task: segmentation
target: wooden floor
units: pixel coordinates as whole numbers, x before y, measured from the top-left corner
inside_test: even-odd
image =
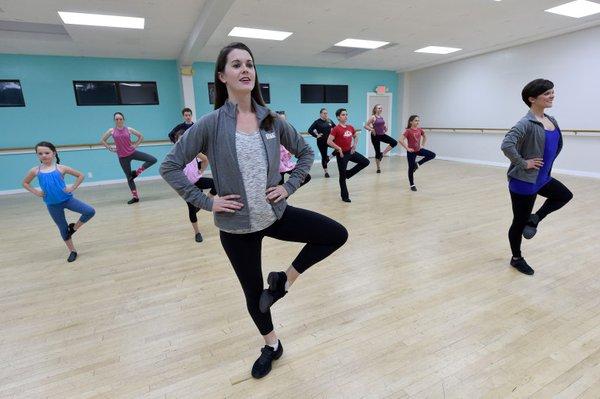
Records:
[[[68,254],[42,202],[30,195],[0,196],[0,398],[426,398],[528,397],[600,398],[600,180],[558,176],[574,193],[574,200],[562,210],[546,218],[534,240],[524,242],[524,256],[537,272],[532,278],[518,273],[509,266],[507,231],[511,215],[504,170],[435,160],[416,172],[418,193],[408,191],[405,159],[384,160],[383,174],[376,174],[373,165],[349,182],[352,204],[340,202],[336,175],[324,180],[318,164],[313,169],[314,179],[289,200],[293,205],[319,211],[342,222],[350,232],[349,242],[337,253],[306,272],[274,310],[274,321],[286,352],[264,380],[252,380],[249,372],[263,342],[246,311],[240,286],[224,254],[209,213],[198,215],[205,241],[195,244],[185,204],[163,181],[140,182],[141,203],[129,207],[127,185],[81,188],[76,195],[96,208],[97,216],[74,237],[80,258],[73,264],[65,262]],[[263,271],[281,270],[289,264],[301,246],[265,239]]]

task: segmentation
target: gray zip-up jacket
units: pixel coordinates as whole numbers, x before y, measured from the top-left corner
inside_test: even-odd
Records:
[[[238,230],[250,228],[250,221],[247,199],[237,157],[236,142],[237,106],[228,100],[222,107],[204,116],[190,128],[174,146],[160,166],[160,174],[175,190],[183,199],[204,210],[212,211],[213,201],[187,180],[183,168],[201,152],[208,156],[216,190],[219,196],[234,194],[241,195],[240,201],[244,204],[243,208],[233,213],[225,212],[214,213],[215,225],[221,230]],[[281,178],[279,171],[280,155],[280,144],[297,157],[298,161],[291,175],[283,185],[290,196],[296,191],[313,164],[314,154],[311,148],[290,124],[253,100],[253,106],[257,116],[259,127],[269,114],[274,114],[273,131],[259,130],[265,147],[268,167],[267,187],[277,186]],[[272,204],[273,210],[279,220],[282,216],[287,204],[284,200]]]
[[[500,149],[511,162],[507,174],[510,179],[510,177],[530,183],[535,183],[538,176],[539,170],[535,169],[526,169],[526,160],[533,158],[543,158],[545,143],[545,130],[543,124],[537,120],[533,113],[530,110],[505,136]],[[559,142],[556,156],[560,153],[563,143],[562,134],[556,121],[553,117],[546,115],[559,131]]]

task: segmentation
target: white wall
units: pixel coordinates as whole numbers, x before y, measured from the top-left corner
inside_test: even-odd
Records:
[[[468,128],[509,128],[528,111],[520,96],[521,88],[528,82],[541,76],[555,82],[556,97],[555,106],[548,112],[556,117],[562,129],[581,129],[600,130],[600,28],[596,27],[565,35],[425,69],[407,73],[405,80],[408,112],[421,115],[422,126],[429,127]],[[457,134],[433,133],[428,146],[442,158],[474,160],[489,164],[507,164],[499,148],[503,134]],[[600,137],[565,137],[565,148],[555,164],[555,171],[600,177]]]

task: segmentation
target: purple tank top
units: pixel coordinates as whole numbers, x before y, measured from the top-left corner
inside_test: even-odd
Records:
[[[376,116],[374,121],[373,123],[373,127],[375,131],[376,135],[384,135],[385,133],[385,122],[383,117],[377,116]]]
[[[125,126],[122,128],[113,128],[112,136],[115,143],[116,147],[117,154],[119,158],[127,157],[135,152],[135,148],[133,148],[131,141],[129,129]]]

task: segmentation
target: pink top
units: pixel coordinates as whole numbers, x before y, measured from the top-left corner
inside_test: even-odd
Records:
[[[190,183],[195,184],[202,176],[202,174],[199,170],[198,165],[199,167],[198,162],[196,158],[194,158],[191,162],[187,164],[183,171],[186,176],[190,182]]]
[[[130,130],[125,126],[122,128],[113,128],[112,134],[116,147],[116,151],[119,158],[127,157],[132,154],[136,151],[132,144],[130,136]]]
[[[404,135],[408,140],[408,147],[412,148],[415,152],[420,150],[421,148],[421,138],[424,133],[422,129],[420,128],[409,128],[405,130]]]
[[[296,163],[292,161],[292,154],[282,145],[280,145],[280,161],[279,172],[282,173],[290,171],[294,169],[296,165]]]

